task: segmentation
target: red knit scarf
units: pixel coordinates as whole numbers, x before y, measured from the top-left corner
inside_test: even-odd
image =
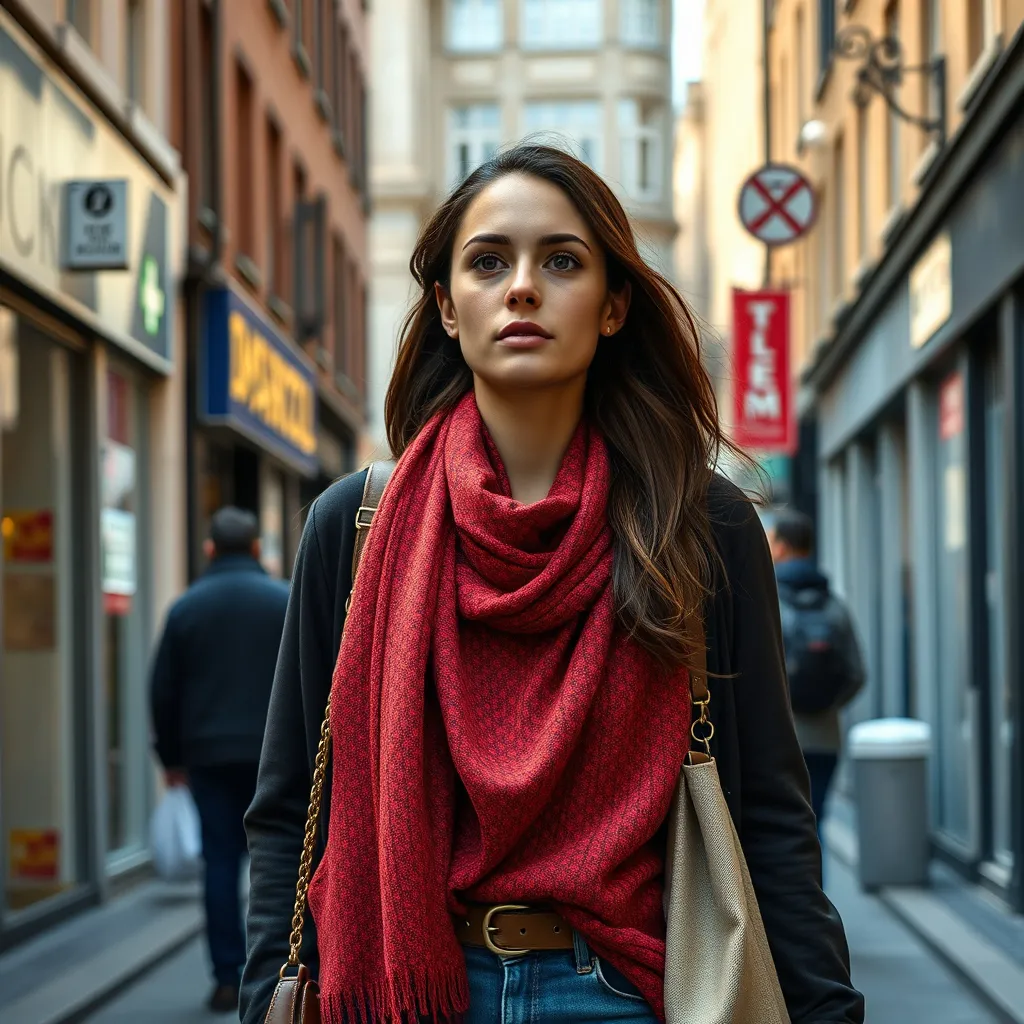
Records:
[[[503,467],[470,393],[451,414],[433,419],[401,458],[370,531],[332,685],[333,778],[327,849],[308,894],[318,933],[322,1013],[329,1024],[348,1019],[400,1020],[403,1014],[454,1015],[468,1009],[467,968],[449,915],[466,901],[546,903],[558,909],[598,953],[627,975],[662,1017],[664,972],[663,861],[652,840],[667,815],[688,742],[690,705],[685,671],[663,671],[616,625],[612,589],[612,536],[605,516],[610,466],[603,439],[584,423],[576,432],[548,498],[529,506],[513,501]]]

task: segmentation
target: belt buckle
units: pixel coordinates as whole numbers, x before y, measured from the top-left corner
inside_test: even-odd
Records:
[[[493,906],[486,912],[483,923],[483,935],[485,944],[488,950],[502,958],[528,955],[529,950],[510,949],[498,946],[491,938],[491,934],[501,929],[491,925],[492,918],[498,913],[522,911],[530,911],[530,906],[506,904]]]

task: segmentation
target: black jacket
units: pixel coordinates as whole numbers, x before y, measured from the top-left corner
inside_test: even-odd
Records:
[[[203,575],[171,606],[152,668],[151,703],[156,752],[166,768],[258,762],[288,602],[288,585],[267,575],[254,557],[233,555],[217,558]]]
[[[863,1024],[864,1001],[850,982],[848,951],[841,920],[821,888],[820,852],[808,796],[808,778],[795,734],[787,696],[775,579],[765,536],[755,512],[732,485],[716,477],[709,502],[725,573],[705,611],[709,672],[732,677],[711,680],[711,716],[716,728],[713,746],[731,812],[739,832],[790,1014],[795,1024]],[[287,958],[290,923],[314,758],[343,626],[355,535],[354,522],[366,475],[360,472],[333,485],[312,505],[300,547],[254,801],[246,817],[251,862],[247,960],[240,998],[243,1024],[263,1021],[280,966]],[[315,932],[307,915],[303,959],[315,970]]]

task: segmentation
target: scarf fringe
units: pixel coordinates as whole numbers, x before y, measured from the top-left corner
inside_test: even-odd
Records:
[[[366,982],[360,987],[341,993],[320,992],[320,1010],[324,1024],[413,1024],[422,1016],[437,1024],[459,1024],[469,1007],[469,984],[464,962],[450,968],[425,967],[403,971],[389,978]]]

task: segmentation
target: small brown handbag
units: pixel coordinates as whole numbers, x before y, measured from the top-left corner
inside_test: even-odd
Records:
[[[315,760],[303,847],[297,884],[288,959],[281,969],[264,1024],[321,1024],[318,985],[300,959],[309,883],[313,872],[313,862],[330,746],[330,702],[328,698]],[[394,467],[393,462],[375,462],[370,465],[365,483],[361,505],[356,514],[356,538],[352,569],[353,588],[368,529]]]

